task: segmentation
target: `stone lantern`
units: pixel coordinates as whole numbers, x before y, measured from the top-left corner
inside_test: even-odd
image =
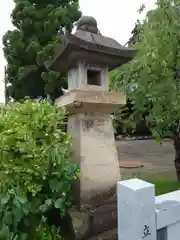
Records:
[[[79,164],[81,171],[81,177],[74,185],[74,198],[79,209],[88,210],[91,224],[88,229],[89,235],[95,235],[114,227],[112,224],[112,207],[106,207],[110,203],[110,199],[115,193],[116,182],[120,180],[120,172],[116,147],[111,116],[110,114],[116,110],[120,105],[126,104],[126,97],[124,93],[113,92],[109,91],[109,83],[108,72],[116,68],[129,61],[133,58],[135,51],[122,46],[115,40],[101,35],[98,29],[96,20],[92,17],[84,16],[77,22],[77,30],[74,34],[70,34],[66,36],[58,51],[57,51],[53,60],[46,62],[46,68],[61,72],[68,72],[68,89],[63,96],[56,100],[56,104],[60,107],[65,107],[69,113],[68,126],[68,131],[72,138],[72,145],[74,156],[74,161]],[[99,212],[100,207],[107,205],[103,208],[105,213]],[[102,216],[101,224],[97,223],[101,217]],[[106,209],[110,209],[108,215]],[[116,206],[114,197],[114,206]]]

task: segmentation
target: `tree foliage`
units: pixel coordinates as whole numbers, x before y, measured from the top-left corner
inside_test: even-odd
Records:
[[[74,22],[78,20],[81,14],[79,10],[78,0],[14,0],[15,4],[15,7],[11,15],[12,22],[15,27],[14,31],[7,31],[3,38],[4,52],[5,57],[8,63],[7,70],[7,78],[11,86],[7,87],[8,95],[12,97],[16,100],[19,100],[27,96],[34,98],[38,96],[45,97],[49,95],[52,99],[56,99],[61,93],[61,86],[66,85],[66,75],[52,71],[47,73],[43,62],[52,56],[56,48],[61,42],[65,32],[71,32]]]
[[[59,210],[59,216],[63,216],[71,205],[71,187],[72,181],[78,177],[79,173],[79,167],[71,162],[71,137],[60,129],[64,121],[64,110],[55,108],[47,100],[39,101],[26,100],[24,103],[14,103],[1,108],[0,115],[0,173],[0,240],[15,239],[28,239],[33,240],[58,239],[60,238],[53,238],[57,232],[57,229],[52,230],[47,222],[46,212],[54,208]]]
[[[158,0],[156,4],[156,9],[149,11],[143,23],[143,31],[141,31],[139,41],[134,46],[137,50],[137,54],[133,61],[130,62],[114,72],[112,84],[116,90],[123,89],[128,93],[134,107],[133,112],[133,120],[137,121],[143,117],[146,119],[154,135],[159,139],[169,132],[174,135],[179,134],[180,122],[180,73],[179,69],[180,63],[180,0]]]
[[[127,102],[126,105],[122,106],[120,106],[114,114],[113,120],[114,126],[115,135],[123,134],[127,135],[132,135],[134,131],[135,133],[136,131],[136,124],[131,117],[133,112],[133,108],[132,103],[130,98],[127,98]],[[137,20],[133,29],[131,32],[132,35],[127,43],[128,46],[132,46],[138,43],[140,39],[140,34],[143,28],[143,26],[139,20]],[[112,71],[110,74],[111,83],[110,87],[113,89],[116,85],[119,80],[119,69]],[[148,131],[146,130],[142,133],[144,134]],[[122,70],[121,77],[123,77],[123,72]]]
[[[128,42],[128,45],[132,45],[137,43],[138,41],[139,43],[140,32],[141,32],[143,27],[139,20],[137,20],[137,23],[136,21],[135,26],[131,32],[132,36],[130,38]]]

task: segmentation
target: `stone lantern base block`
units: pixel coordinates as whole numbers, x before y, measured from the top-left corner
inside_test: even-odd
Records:
[[[120,173],[118,161],[118,158],[114,136],[111,116],[109,114],[91,113],[78,113],[78,114],[69,116],[68,125],[68,131],[72,138],[72,144],[74,155],[74,161],[79,164],[81,171],[81,175],[80,180],[76,181],[73,188],[75,202],[80,214],[86,213],[86,227],[81,227],[78,231],[82,229],[86,232],[84,240],[92,236],[96,236],[108,230],[116,228],[117,224],[116,207],[116,184],[120,179]],[[76,238],[80,240],[84,238]]]
[[[79,209],[73,209],[70,214],[72,218],[72,221],[73,227],[75,234],[75,238],[73,239],[80,240],[93,240],[97,239],[106,240],[113,240],[117,239],[117,212],[116,193],[115,188],[108,192],[100,196],[98,200],[96,196],[94,199],[96,201],[96,205],[100,203],[99,200],[101,199],[101,204],[95,207],[95,203],[94,202],[94,207],[90,206],[92,207],[88,209],[77,210]]]

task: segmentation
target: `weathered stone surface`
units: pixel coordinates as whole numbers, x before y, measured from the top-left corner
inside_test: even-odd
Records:
[[[91,210],[84,211],[72,210],[70,213],[75,234],[76,238],[74,239],[79,240],[86,240],[90,238],[96,239],[98,237],[97,239],[116,239],[117,238],[107,238],[110,236],[109,234],[109,230],[110,232],[117,228],[117,205],[115,201],[114,203],[108,204],[104,204],[103,206],[99,206]],[[106,236],[106,238],[102,238],[104,232]],[[115,237],[116,233],[115,235],[112,235]]]
[[[85,204],[81,205],[81,209],[88,209],[90,211],[99,207],[106,205],[108,205],[116,203],[117,196],[116,191],[116,185],[113,186],[113,187],[105,191],[98,192],[94,193],[92,198],[88,199],[88,200]]]
[[[116,203],[113,204],[105,205],[104,205],[95,209],[90,212],[90,225],[89,232],[90,236],[95,236],[104,232],[112,229],[117,228],[117,210]]]
[[[118,239],[117,236],[117,229],[113,229],[113,230],[108,231],[98,235],[94,237],[89,238],[88,240],[117,240]]]
[[[74,239],[79,240],[81,240],[86,238],[87,235],[88,237],[89,229],[89,216],[87,212],[84,212],[76,210],[72,210],[68,213],[70,214],[72,219],[72,223],[74,230],[76,238]]]
[[[117,207],[116,186],[113,187],[113,188],[108,191],[104,192],[98,193],[93,198],[89,199],[88,203],[83,205],[81,205],[81,210],[75,209],[71,210],[70,214],[72,218],[72,221],[76,238],[76,239],[81,240],[86,240],[91,237],[94,237],[100,235],[100,237],[103,233],[117,228]]]
[[[97,90],[97,86],[95,86],[95,89],[86,87],[86,89],[75,89],[71,90],[67,93],[56,100],[56,105],[59,107],[66,107],[69,113],[73,114],[78,113],[87,113],[100,112],[101,114],[106,113],[110,113],[116,110],[120,105],[124,105],[126,102],[126,96],[124,93],[120,93],[104,91],[104,89],[100,86],[98,91],[95,90]]]
[[[90,204],[94,207],[94,203],[92,204],[92,199],[96,199],[93,202],[96,202],[99,196],[102,200],[100,204],[102,204],[104,200],[100,196],[112,189],[121,178],[120,175],[118,159],[116,145],[114,139],[113,129],[111,116],[107,114],[93,113],[80,113],[75,115],[71,115],[68,120],[68,131],[72,137],[72,146],[74,155],[73,160],[80,166],[81,172],[80,180],[74,184],[74,196],[75,200],[78,205]]]

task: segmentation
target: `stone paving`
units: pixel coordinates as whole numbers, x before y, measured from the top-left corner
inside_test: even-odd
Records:
[[[131,169],[121,169],[122,178],[136,177],[147,176],[151,177],[172,178],[176,178],[175,170],[174,165],[174,149],[171,140],[164,140],[162,144],[157,144],[154,140],[120,140],[116,141],[119,158],[120,161],[135,161],[140,162],[145,166],[141,168]]]

